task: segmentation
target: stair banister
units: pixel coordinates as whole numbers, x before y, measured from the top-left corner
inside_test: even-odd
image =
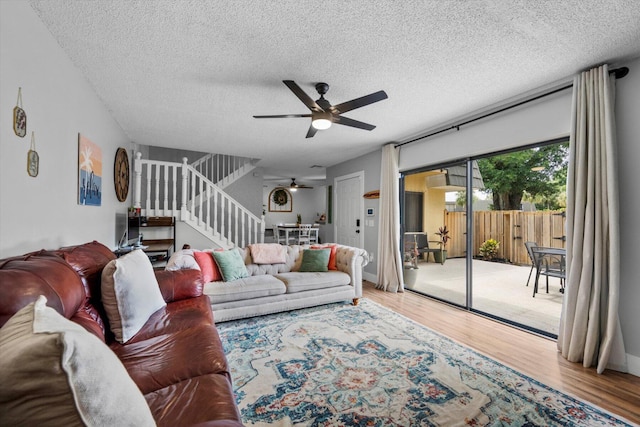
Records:
[[[228,248],[264,241],[264,215],[260,218],[249,211],[203,174],[195,168],[189,165],[186,157],[182,158],[182,163],[147,160],[142,160],[142,155],[139,151],[135,156],[134,169],[134,185],[133,206],[141,209],[142,215],[153,215],[176,216],[179,220],[184,221],[221,246]],[[146,201],[142,201],[142,178],[146,179]],[[177,199],[178,175],[181,180],[180,187],[180,200]],[[227,156],[225,161],[233,163],[237,161]],[[160,179],[164,180],[160,187]],[[161,189],[165,194],[160,194]]]
[[[188,172],[188,161],[187,157],[182,157],[181,178],[181,204],[180,208],[181,218],[184,221],[187,217],[187,204]]]

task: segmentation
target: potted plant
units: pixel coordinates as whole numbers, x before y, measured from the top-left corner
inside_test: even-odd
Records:
[[[408,288],[413,288],[417,279],[417,273],[418,267],[417,262],[419,254],[417,247],[417,242],[414,236],[414,242],[412,247],[405,247],[404,258],[404,264],[403,269],[404,275],[403,279],[405,284]]]
[[[301,214],[297,214],[297,224],[299,227],[302,222],[301,219]]]
[[[451,237],[449,235],[449,231],[446,225],[439,228],[435,234],[439,236],[440,252],[434,252],[434,257],[436,262],[440,262],[443,265],[446,260],[447,253],[446,246],[448,241]]]

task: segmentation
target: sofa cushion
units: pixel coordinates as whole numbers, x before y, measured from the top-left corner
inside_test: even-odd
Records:
[[[310,248],[313,249],[323,249],[328,248],[331,250],[328,265],[328,270],[338,270],[336,263],[336,257],[337,245],[335,244],[326,244],[322,245],[311,245]]]
[[[213,252],[213,256],[225,282],[228,282],[250,276],[246,268],[242,255],[236,250],[232,249],[227,251],[217,252]]]
[[[231,384],[226,376],[218,374],[208,374],[187,379],[147,394],[145,397],[152,411],[156,416],[156,421],[159,427],[166,426],[192,426],[200,423],[204,426],[211,427],[221,426],[228,427],[235,426],[242,427],[240,415],[235,404],[235,398]],[[175,396],[180,396],[182,401],[189,403],[186,405],[176,403]]]
[[[153,313],[166,305],[161,293],[153,268],[146,254],[141,250],[134,250],[128,254],[112,261],[107,264],[102,273],[102,297],[104,306],[109,322],[110,327],[117,341],[123,343],[132,338],[143,326]]]
[[[311,290],[328,288],[350,284],[351,278],[347,273],[336,271],[330,271],[326,272],[293,272],[278,274],[275,276],[284,282],[286,286],[287,293],[293,293]]]
[[[220,271],[213,257],[212,252],[208,251],[195,251],[193,254],[196,262],[201,270],[204,283],[208,282],[221,280],[222,276]]]
[[[171,271],[175,271],[185,269],[192,269],[201,270],[201,269],[194,256],[194,251],[190,249],[185,249],[174,252],[169,259],[166,266],[165,265],[165,270]]]
[[[331,249],[304,249],[302,257],[302,261],[299,270],[301,272],[324,272],[328,271],[328,265],[330,257]]]
[[[285,246],[276,243],[268,244],[263,243],[261,244],[255,244],[249,245],[251,256],[254,264],[280,264],[286,262],[287,250]]]
[[[213,325],[193,324],[178,330],[139,341],[134,340],[125,344],[114,342],[109,345],[120,360],[135,383],[144,395],[149,393],[190,378],[208,374],[218,374],[226,376],[229,381],[230,377],[227,362],[217,330]]]
[[[81,426],[86,425],[151,426],[155,424],[145,399],[116,356],[103,342],[80,326],[68,320],[46,305],[46,298],[42,296],[34,303],[30,303],[12,317],[0,331],[0,376],[3,380],[0,389],[0,425],[42,425]]]
[[[283,294],[286,292],[285,284],[272,275],[260,275],[256,276],[251,276],[230,282],[213,282],[204,285],[204,292],[211,299],[212,303],[218,303],[250,299],[274,295]]]

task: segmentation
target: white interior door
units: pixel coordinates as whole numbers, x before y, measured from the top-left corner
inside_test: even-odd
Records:
[[[363,224],[363,216],[364,208],[363,191],[364,185],[363,172],[356,173],[336,178],[334,183],[335,193],[335,226],[334,235],[337,243],[360,248],[364,247]]]

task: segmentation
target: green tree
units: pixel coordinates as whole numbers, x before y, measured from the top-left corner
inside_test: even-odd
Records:
[[[485,186],[485,191],[492,196],[494,210],[521,210],[521,203],[525,194],[532,200],[536,201],[542,208],[557,209],[561,200],[560,196],[564,190],[566,181],[568,160],[568,143],[544,146],[495,156],[478,160],[479,167]]]

